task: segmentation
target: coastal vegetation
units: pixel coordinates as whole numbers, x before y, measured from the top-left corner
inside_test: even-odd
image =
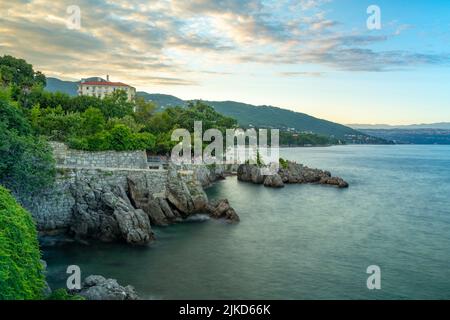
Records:
[[[40,260],[41,255],[39,249],[36,229],[30,214],[17,203],[8,190],[0,186],[0,294],[0,300],[9,299],[42,299],[45,285],[43,270]]]
[[[8,188],[15,194],[22,193],[31,193],[52,184],[55,171],[54,162],[50,148],[45,138],[40,136],[36,135],[32,127],[18,104],[10,98],[10,89],[0,89],[0,184]]]

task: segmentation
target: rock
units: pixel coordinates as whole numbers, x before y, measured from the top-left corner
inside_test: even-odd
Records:
[[[122,287],[124,286],[119,285],[116,279],[107,279],[102,276],[96,275],[92,275],[83,280],[82,286],[80,290],[74,290],[73,293],[76,293],[84,297],[88,300],[138,300],[139,298],[136,293],[134,287],[130,286]]]
[[[283,188],[284,186],[283,180],[282,179],[279,174],[274,174],[272,175],[266,176],[264,180],[264,186],[268,187],[277,188]]]
[[[107,242],[123,240],[131,244],[144,244],[152,241],[154,237],[147,214],[142,211],[133,207],[127,197],[125,199],[117,195],[126,196],[126,191],[116,186],[112,188],[108,185],[104,185],[100,187],[87,181],[80,181],[75,184],[73,192],[76,203],[73,209],[72,219],[70,229],[77,239],[97,239],[101,241]]]
[[[244,164],[246,165],[243,165],[239,166],[237,173],[238,180],[242,181],[251,182],[255,184],[263,184],[264,180],[264,176],[261,173],[261,169],[256,165]]]
[[[166,199],[162,198],[157,198],[159,202],[159,205],[165,216],[170,220],[175,220],[181,218],[181,215],[176,211],[171,208]]]
[[[323,177],[320,182],[322,184],[326,184],[336,186],[340,188],[348,188],[349,186],[349,184],[341,178],[337,177]]]
[[[190,215],[204,211],[208,203],[208,199],[206,194],[203,189],[202,184],[193,177],[186,182],[185,179],[177,170],[177,168],[173,165],[169,165],[166,193],[166,198],[169,203],[179,211],[184,218],[188,217]]]
[[[169,165],[168,174],[168,178],[166,192],[166,197],[169,202],[185,217],[195,212],[194,211],[194,204],[190,195],[189,189],[183,179],[177,171],[176,167],[173,165]]]
[[[346,188],[350,185],[340,177],[333,177],[330,172],[311,168],[291,161],[287,161],[286,166],[278,170],[278,174],[267,176],[261,176],[261,169],[254,165],[245,164],[239,166],[237,175],[240,181],[251,182],[255,184],[259,184],[264,183],[265,186],[279,188],[283,187],[285,183],[293,184],[313,183],[331,185],[341,188]]]
[[[207,206],[207,210],[212,218],[218,219],[222,218],[226,220],[231,223],[236,223],[240,221],[239,217],[235,211],[230,205],[228,200],[227,199],[223,199],[221,200],[215,201],[211,201]]]
[[[148,214],[151,224],[154,225],[163,226],[168,224],[177,218],[166,201],[162,201],[151,194],[147,179],[145,177],[137,176],[128,176],[127,179],[130,195],[132,201],[135,207],[141,209]]]

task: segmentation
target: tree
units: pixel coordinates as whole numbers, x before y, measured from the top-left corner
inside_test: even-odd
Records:
[[[135,103],[135,107],[134,116],[137,122],[141,124],[145,124],[149,122],[152,117],[156,109],[156,105],[152,102],[146,102],[144,98],[142,97],[137,97]]]
[[[55,167],[51,149],[47,142],[42,138],[32,135],[31,128],[22,114],[10,101],[0,97],[0,184],[2,184],[17,194],[22,193],[31,193],[37,191],[50,185],[53,181],[55,173]]]
[[[43,298],[43,292],[45,283],[42,265],[40,261],[41,256],[38,242],[36,229],[30,214],[18,204],[6,189],[0,186],[0,294],[0,300],[8,300],[39,299]]]
[[[90,107],[82,114],[83,121],[82,126],[83,131],[83,135],[93,135],[103,130],[105,126],[105,120],[102,112],[98,109]]]
[[[38,71],[36,73],[33,69],[32,65],[27,63],[25,60],[16,58],[8,55],[4,55],[6,56],[0,57],[0,84],[4,86],[14,86],[18,87],[22,89],[26,89],[30,88],[36,84],[43,86],[47,85],[45,75]]]

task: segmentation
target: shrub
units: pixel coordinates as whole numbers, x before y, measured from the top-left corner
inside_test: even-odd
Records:
[[[154,136],[152,134],[148,133],[138,133],[133,135],[133,149],[138,150],[152,150],[155,148],[156,140]]]
[[[105,125],[105,121],[104,117],[100,109],[90,107],[84,112],[82,116],[83,118],[83,124],[82,126],[83,134],[92,135],[97,133],[103,130]]]
[[[55,166],[50,147],[44,139],[32,136],[19,136],[15,130],[7,130],[2,122],[0,122],[0,183],[12,190],[15,194],[22,193],[32,193],[53,184],[55,173]]]
[[[0,186],[0,300],[41,299],[45,285],[42,267],[40,261],[40,254],[36,229],[30,214],[18,204],[6,189]]]
[[[87,137],[85,139],[87,147],[86,150],[91,151],[103,151],[110,150],[111,148],[111,137],[109,133],[105,131],[103,131]]]
[[[288,161],[282,158],[279,158],[279,163],[281,167],[281,168],[286,169],[288,168]]]
[[[75,135],[83,131],[82,127],[83,119],[79,113],[70,113],[64,114],[64,111],[60,108],[54,108],[41,109],[38,104],[31,109],[30,118],[33,129],[38,133],[46,136],[52,140],[64,142],[67,138]]]
[[[130,128],[124,125],[120,124],[113,127],[111,131],[111,138],[110,143],[111,149],[118,151],[122,151],[131,150],[133,149],[133,134]]]

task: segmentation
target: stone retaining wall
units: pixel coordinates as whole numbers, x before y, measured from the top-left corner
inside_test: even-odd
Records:
[[[50,142],[52,147],[57,166],[68,167],[97,168],[116,168],[139,169],[148,169],[147,156],[145,151],[130,151],[120,152],[112,151],[92,152],[69,149],[64,143],[54,142]]]

